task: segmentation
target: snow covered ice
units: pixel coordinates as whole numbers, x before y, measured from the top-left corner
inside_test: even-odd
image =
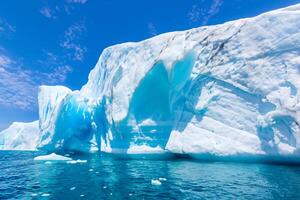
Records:
[[[71,161],[72,159],[68,157],[62,156],[54,153],[50,153],[52,154],[46,155],[38,156],[34,158],[34,160],[39,161],[46,161],[44,160],[51,161]]]
[[[151,182],[152,185],[159,186],[163,183],[160,182],[160,180],[152,179]]]
[[[30,123],[15,122],[8,128],[7,129],[0,132],[0,150],[36,150],[36,148],[39,138],[39,121],[35,121]]]
[[[72,91],[62,86],[41,86],[39,94],[39,110],[40,136],[37,148],[49,151],[65,150],[89,152],[97,151],[126,154],[155,153],[153,154],[170,153],[186,154],[197,157],[206,156],[231,157],[229,156],[253,156],[300,157],[300,65],[300,4],[260,15],[256,17],[229,22],[219,25],[201,27],[185,31],[166,33],[141,42],[120,44],[104,49],[94,69],[90,72],[88,82],[78,91]]]

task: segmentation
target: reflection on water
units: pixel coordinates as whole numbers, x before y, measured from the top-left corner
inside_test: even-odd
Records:
[[[2,151],[0,154],[0,199],[21,199],[101,199],[208,199],[206,198],[218,199],[300,199],[300,166],[293,166],[220,162],[198,162],[190,160],[169,159],[169,160],[136,160],[123,159],[95,154],[91,155],[78,156],[89,161],[87,163],[75,164],[68,164],[65,162],[54,162],[47,164],[43,161],[33,161],[33,158],[40,153],[26,152],[7,152]],[[168,179],[159,186],[151,185],[151,179],[156,179],[162,177]]]

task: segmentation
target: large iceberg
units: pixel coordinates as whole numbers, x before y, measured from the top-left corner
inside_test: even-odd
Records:
[[[140,42],[119,44],[105,49],[102,53],[97,64],[90,74],[87,84],[79,91],[74,91],[58,86],[50,87],[42,86],[39,94],[40,125],[41,136],[38,147],[50,151],[68,150],[89,152],[96,151],[130,154],[167,153],[186,154],[194,156],[244,157],[271,156],[281,157],[290,156],[300,158],[300,66],[300,4],[266,13],[253,18],[243,19],[213,26],[206,26],[185,31],[166,33]]]
[[[15,122],[10,125],[10,127],[0,132],[0,150],[36,150],[37,144],[40,137],[39,136],[39,123],[38,121],[34,121],[29,123]]]

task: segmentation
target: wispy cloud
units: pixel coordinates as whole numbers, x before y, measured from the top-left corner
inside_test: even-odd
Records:
[[[206,24],[211,17],[218,13],[223,2],[222,0],[213,0],[213,2],[209,10],[208,11],[207,15],[205,16],[203,20],[203,24]]]
[[[16,27],[7,22],[5,19],[0,17],[0,33],[6,33],[4,34],[12,33],[16,32]]]
[[[62,1],[59,3],[54,4],[51,2],[52,4],[47,4],[39,10],[40,14],[41,14],[45,17],[49,18],[50,19],[58,19],[59,17],[59,15],[68,14],[66,15],[71,15],[73,10],[76,9],[77,6],[85,4],[88,1],[86,0],[64,0],[66,1]]]
[[[84,4],[88,1],[86,0],[67,0],[68,3],[73,3]]]
[[[83,61],[84,57],[84,53],[85,54],[87,50],[86,47],[80,44],[79,41],[86,30],[85,24],[84,21],[80,21],[80,22],[74,24],[67,28],[64,35],[64,39],[60,44],[61,47],[68,51],[68,54],[70,58],[74,61]]]
[[[196,4],[192,6],[192,7],[190,10],[187,15],[190,22],[201,22],[202,25],[206,25],[211,18],[218,13],[223,2],[223,0],[212,0],[212,2],[208,8],[202,7]]]
[[[152,22],[149,22],[148,25],[148,30],[150,35],[153,36],[157,35],[157,31],[156,28]]]
[[[48,18],[55,19],[57,19],[57,12],[60,10],[58,6],[53,7],[55,8],[48,7],[50,6],[46,6],[40,9],[40,13],[44,16]]]
[[[201,10],[197,5],[193,5],[191,9],[188,13],[187,15],[188,15],[189,20],[193,22],[197,22],[200,21],[201,17],[202,18]]]
[[[60,84],[65,80],[67,76],[73,69],[68,65],[64,65],[56,67],[53,70],[46,72],[37,71],[25,69],[22,62],[18,59],[9,57],[5,51],[1,50],[0,55],[0,106],[19,108],[25,110],[31,110],[36,108],[37,102],[37,96],[38,86],[42,84]]]

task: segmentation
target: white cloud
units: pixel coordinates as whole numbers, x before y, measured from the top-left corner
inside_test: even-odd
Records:
[[[204,17],[203,24],[206,24],[211,17],[218,13],[223,2],[222,0],[213,0],[213,2],[209,10],[208,11],[207,15]]]
[[[152,22],[151,22],[149,23],[148,24],[148,30],[150,35],[153,36],[157,35],[157,31],[156,28]]]
[[[86,54],[87,49],[78,42],[81,38],[86,29],[85,25],[83,21],[81,21],[79,22],[74,24],[67,28],[65,32],[64,39],[59,45],[69,52],[68,53],[68,54],[71,59],[75,61],[83,61],[84,57],[85,52]]]
[[[55,19],[57,19],[57,12],[60,10],[58,6],[53,7],[55,8],[51,8],[48,6],[46,6],[40,9],[40,13],[44,16],[48,18]]]
[[[0,52],[0,106],[19,108],[25,110],[31,110],[36,108],[37,102],[37,96],[38,86],[42,84],[61,84],[65,80],[67,76],[72,70],[71,66],[65,65],[59,66],[55,68],[49,72],[43,72],[25,69],[23,67],[21,62],[17,59],[13,59],[8,56],[5,52],[1,51]]]
[[[12,33],[16,32],[16,27],[8,23],[5,19],[0,17],[0,33],[3,32],[7,33],[6,34],[10,32],[14,32]]]
[[[193,5],[191,10],[188,12],[188,16],[190,21],[195,22],[200,21],[202,15],[201,12],[200,8],[196,5]]]
[[[67,0],[68,3],[73,3],[84,4],[88,1],[86,0]]]
[[[212,2],[209,8],[200,8],[199,5],[193,5],[191,9],[188,13],[187,15],[189,19],[190,22],[200,22],[201,20],[201,24],[204,25],[209,21],[209,19],[218,13],[223,2],[223,0],[212,0]],[[203,0],[202,2],[204,2]]]
[[[44,16],[48,18],[56,19],[55,13],[54,9],[53,11],[50,7],[44,7],[40,9],[40,13]]]

